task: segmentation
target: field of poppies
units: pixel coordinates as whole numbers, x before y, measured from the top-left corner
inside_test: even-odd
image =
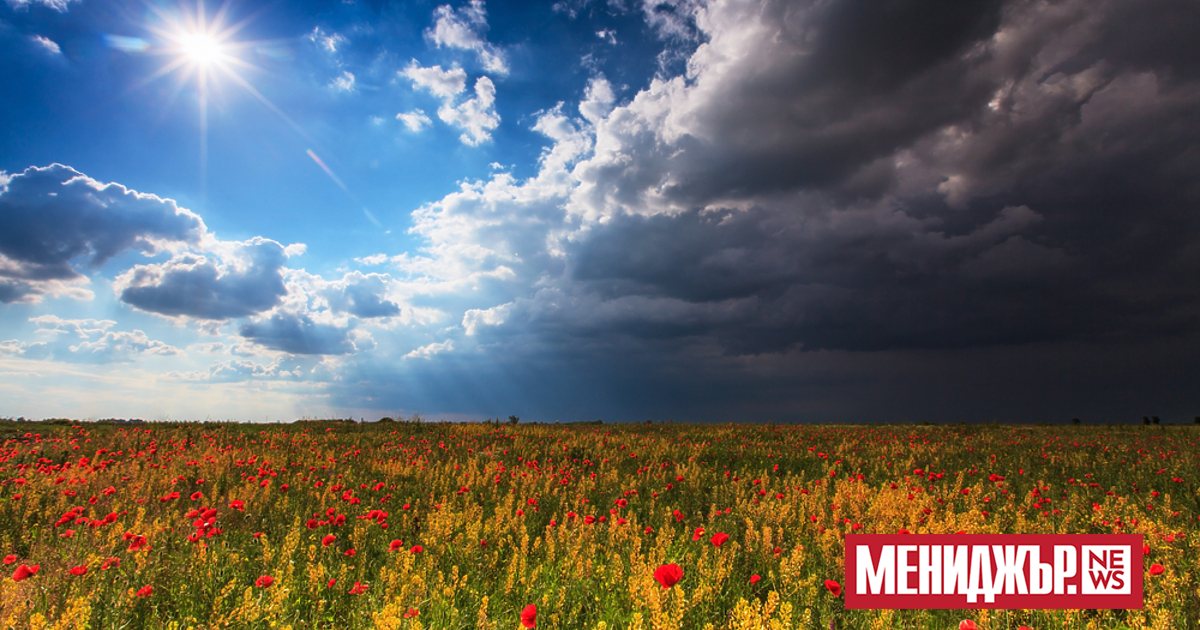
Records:
[[[325,421],[283,425],[0,422],[0,628],[291,628],[798,629],[1043,629],[1200,628],[1200,427],[848,426],[358,423]],[[845,533],[1132,533],[1144,536],[1145,610],[985,611],[850,611],[843,603]]]

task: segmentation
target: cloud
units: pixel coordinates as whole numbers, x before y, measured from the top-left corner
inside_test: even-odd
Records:
[[[81,288],[88,280],[74,268],[73,263],[79,260],[94,269],[126,250],[136,250],[148,255],[198,243],[207,232],[201,218],[170,200],[137,192],[115,183],[103,184],[63,165],[54,164],[45,168],[31,167],[21,173],[9,176],[0,191],[0,302],[39,302],[44,295],[64,296],[87,300],[91,294]]]
[[[475,84],[475,97],[454,105],[446,100],[438,111],[438,116],[443,122],[461,128],[464,132],[460,137],[460,141],[470,146],[476,146],[490,139],[490,131],[499,126],[500,118],[495,109],[495,86],[488,77],[480,77]]]
[[[212,242],[209,251],[202,254],[189,252],[178,254],[163,263],[136,266],[122,274],[115,281],[114,288],[122,301],[140,310],[166,316],[213,320],[247,317],[266,311],[281,303],[287,292],[283,277],[283,269],[288,257],[284,247],[272,240],[257,237],[245,242]]]
[[[455,67],[444,71],[439,64],[431,67],[422,67],[413,59],[408,66],[398,74],[413,81],[414,85],[424,89],[445,100],[450,100],[465,90],[467,75],[463,69]]]
[[[86,354],[94,361],[110,362],[133,354],[149,354],[167,356],[180,354],[179,350],[158,340],[150,340],[145,333],[139,330],[128,332],[124,331],[112,332],[107,332],[99,339],[83,342],[75,346],[70,346],[70,351],[74,353]]]
[[[440,353],[452,351],[454,348],[452,339],[446,341],[429,344],[416,349],[404,355],[403,359],[414,359],[416,358],[427,359]]]
[[[421,109],[417,109],[411,112],[397,114],[396,119],[401,121],[410,131],[415,133],[420,131],[426,126],[430,125],[432,122]]]
[[[662,39],[689,40],[701,38],[701,33],[697,25],[697,16],[706,8],[704,2],[693,0],[642,0],[640,5],[645,21],[656,33]]]
[[[486,13],[483,0],[471,0],[468,4],[456,10],[447,5],[440,6],[434,11],[435,25],[425,33],[438,47],[456,48],[474,51],[485,71],[502,75],[507,74],[509,70],[503,53],[483,39],[482,33],[487,30]]]
[[[355,91],[355,75],[347,71],[343,71],[341,76],[337,77],[330,82],[329,87],[338,91],[343,91],[348,92]]]
[[[357,263],[364,265],[377,265],[385,263],[390,258],[385,254],[376,254],[368,256],[354,259]]]
[[[33,5],[41,5],[59,12],[63,13],[67,12],[71,3],[79,0],[7,0],[11,7],[19,10],[26,9]]]
[[[319,27],[315,27],[313,31],[308,35],[308,39],[327,52],[332,54],[338,52],[339,47],[349,42],[346,37],[337,33],[327,33]]]
[[[61,55],[61,48],[57,43],[41,35],[36,35],[31,39],[37,44],[52,55]]]
[[[235,359],[213,363],[205,372],[171,373],[174,377],[184,381],[221,383],[251,380],[269,380],[318,382],[331,380],[333,376],[332,370],[323,357],[297,356],[281,356],[266,364],[244,359]]]
[[[439,118],[444,122],[464,130],[459,140],[470,146],[476,146],[491,139],[490,131],[499,126],[500,118],[495,109],[495,86],[487,76],[477,79],[474,87],[475,97],[457,103],[457,96],[465,90],[467,74],[460,68],[445,70],[436,65],[428,68],[421,67],[414,61],[401,74],[411,79],[415,86],[425,89],[442,98],[442,105],[438,111]],[[407,125],[409,119],[403,118]]]
[[[608,116],[615,104],[615,95],[608,80],[601,76],[599,76],[590,81],[586,91],[584,100],[580,103],[578,108],[582,116],[589,122],[595,124]]]
[[[1116,3],[878,3],[862,1],[770,4],[719,0],[672,6],[676,20],[656,14],[645,18],[665,36],[682,36],[693,23],[696,45],[681,76],[659,76],[622,105],[602,76],[592,80],[573,119],[558,108],[539,117],[534,127],[550,140],[535,176],[522,182],[500,172],[414,212],[413,232],[427,241],[420,255],[393,257],[391,263],[435,286],[480,287],[473,300],[440,300],[443,310],[462,315],[456,348],[485,347],[490,356],[532,346],[551,356],[625,344],[631,355],[758,357],[820,352],[909,352],[1095,341],[1108,338],[1155,339],[1200,324],[1200,301],[1192,290],[1200,274],[1193,209],[1198,193],[1183,175],[1200,166],[1193,150],[1200,128],[1181,121],[1200,101],[1200,67],[1184,41],[1168,38],[1159,49],[1141,35],[1170,20],[1157,10],[1132,11]]]
[[[461,324],[467,336],[474,336],[481,326],[498,326],[504,323],[513,307],[513,302],[486,309],[470,309],[465,312]]]
[[[241,326],[239,333],[242,337],[266,348],[297,355],[339,355],[353,353],[358,350],[352,330],[334,325],[316,322],[311,316],[305,313],[278,312],[265,319],[249,322]],[[370,340],[367,336],[364,341]]]
[[[397,303],[383,298],[393,280],[385,274],[365,274],[355,271],[345,275],[342,280],[326,284],[316,292],[327,301],[331,310],[335,313],[346,313],[364,319],[390,317],[400,315],[401,309]]]
[[[16,339],[0,342],[0,354],[31,359],[43,359],[79,363],[107,364],[132,362],[139,355],[171,356],[181,354],[178,349],[157,340],[151,340],[142,330],[124,331],[108,330],[117,324],[111,320],[79,319],[66,319],[53,315],[44,315],[29,319],[38,326],[36,333],[49,341],[23,342]]]

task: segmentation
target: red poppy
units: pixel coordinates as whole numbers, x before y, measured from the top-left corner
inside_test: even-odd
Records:
[[[35,575],[40,568],[40,565],[29,566],[22,564],[13,572],[12,579],[15,581],[21,581]]]
[[[760,575],[756,574],[751,576],[750,581],[751,584],[755,584],[761,580],[761,579]]]
[[[404,543],[400,540],[393,540],[389,545],[389,552],[394,552],[400,550]]]
[[[1150,567],[1149,572],[1152,575],[1158,575],[1164,572],[1165,568],[1161,565],[1156,563]]]
[[[1019,626],[1018,630],[1032,630],[1032,628],[1025,626],[1021,625],[1023,626]]]
[[[190,495],[190,500],[195,501],[199,500],[199,499],[203,498],[203,496],[201,492],[197,491]]]
[[[150,585],[146,585],[136,591],[136,596],[141,597],[149,597],[153,592],[153,587]]]
[[[661,585],[663,589],[669,588],[679,582],[683,576],[683,570],[678,564],[667,564],[659,567],[655,570],[653,577]]]
[[[411,553],[416,554],[423,552],[423,547],[420,545],[414,545],[410,550]]]
[[[356,550],[352,548],[344,552],[344,555],[353,557],[352,556],[356,555]]]
[[[977,625],[973,620],[965,619],[960,622],[959,626],[959,630],[979,630]]]
[[[355,582],[354,586],[347,592],[350,594],[355,595],[363,593],[367,591],[369,587],[359,582]]]
[[[332,578],[328,581],[327,586],[328,588],[332,588],[336,583],[336,579]]]
[[[80,576],[86,574],[88,570],[86,566],[77,566],[70,569],[69,572],[71,575]]]
[[[726,533],[717,533],[712,537],[711,541],[714,546],[719,548],[726,542],[728,541],[729,537]]]
[[[419,611],[414,608],[409,608],[407,612],[402,616],[405,618],[414,618],[419,615]]]
[[[265,588],[269,587],[273,584],[274,580],[273,576],[266,575],[262,575],[256,580],[255,585],[260,588]]]
[[[521,622],[523,627],[526,628],[531,629],[536,627],[536,620],[537,612],[535,604],[530,604],[521,611]]]
[[[703,527],[697,527],[694,532],[692,540],[695,541],[699,540],[702,536],[705,530]]]
[[[18,558],[16,555],[11,554],[3,557],[3,563],[7,565],[8,564],[12,564],[16,562]]]
[[[322,538],[322,546],[327,547],[334,543],[338,538],[332,534],[328,534]]]
[[[837,581],[831,580],[825,580],[824,584],[828,591],[836,597],[840,597],[842,591],[842,587]]]
[[[120,559],[116,557],[110,557],[103,561],[101,565],[101,570],[106,570],[110,568],[114,568],[119,567]]]

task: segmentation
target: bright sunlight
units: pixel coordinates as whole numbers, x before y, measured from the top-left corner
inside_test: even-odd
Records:
[[[181,51],[187,59],[199,65],[209,65],[221,59],[224,55],[221,45],[210,35],[202,33],[190,33],[185,35],[180,39]]]

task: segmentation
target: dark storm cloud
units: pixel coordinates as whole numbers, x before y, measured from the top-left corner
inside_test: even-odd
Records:
[[[869,208],[842,219],[858,227],[822,225],[810,218],[758,209],[712,213],[689,212],[676,216],[620,216],[567,249],[573,283],[517,301],[504,314],[505,319],[534,321],[541,329],[582,336],[625,334],[637,337],[706,337],[717,341],[731,354],[777,352],[792,348],[869,350],[968,346],[1031,341],[1087,333],[1090,328],[1130,314],[1104,311],[1102,322],[1087,313],[1111,301],[1072,288],[1082,263],[1061,250],[1032,242],[1021,234],[1034,231],[1044,218],[1025,206],[1002,208],[991,221],[965,234],[949,235],[915,219],[891,217],[892,225],[881,225],[888,212]]]
[[[174,201],[136,192],[116,183],[102,184],[66,166],[54,164],[45,168],[33,167],[10,177],[0,192],[0,301],[10,302],[37,297],[62,283],[84,279],[72,266],[72,261],[83,260],[91,267],[98,267],[128,248],[153,254],[166,242],[196,243],[205,234],[205,226],[198,216],[176,205]]]
[[[1196,348],[1200,317],[1200,90],[1195,51],[1183,34],[1200,34],[1194,6],[1064,0],[1060,2],[708,2],[695,23],[705,31],[683,77],[661,77],[627,102],[579,106],[588,121],[538,121],[554,142],[537,177],[520,184],[505,180],[450,196],[418,213],[432,268],[488,271],[481,262],[503,249],[487,233],[508,230],[525,234],[511,275],[489,305],[465,310],[462,339],[411,374],[356,356],[359,371],[345,391],[396,404],[406,395],[432,406],[460,385],[475,394],[448,411],[490,413],[525,402],[543,417],[569,417],[592,408],[625,420],[676,414],[693,419],[1059,419],[1111,410],[1116,418],[1154,402],[1176,414],[1187,409],[1185,378],[1151,366],[1171,364],[1194,376],[1197,363],[1175,348]],[[561,208],[536,226],[523,221],[540,208]]]
[[[687,83],[680,77],[645,92],[620,116],[610,119],[599,133],[621,140],[628,161],[613,169],[600,160],[587,165],[584,176],[619,203],[636,207],[649,188],[677,205],[706,205],[715,200],[751,199],[759,195],[850,185],[852,194],[881,194],[891,181],[891,169],[874,163],[930,132],[966,118],[985,103],[1007,77],[997,76],[985,51],[981,51],[1002,20],[1001,2],[880,2],[854,1],[828,3],[782,2],[709,4],[711,42],[692,57]],[[681,134],[677,138],[664,137],[667,130]],[[664,116],[672,125],[656,124]]]
[[[162,264],[136,266],[117,279],[121,300],[141,310],[168,316],[184,316],[199,319],[220,320],[245,317],[268,310],[280,304],[287,291],[283,277],[283,269],[288,257],[284,247],[277,242],[257,237],[244,243],[228,243],[221,246],[229,251],[218,260],[199,254],[181,254]]]
[[[511,313],[591,334],[676,335],[716,340],[729,354],[782,352],[792,348],[857,350],[973,347],[1063,340],[1146,339],[1194,330],[1200,322],[1200,187],[1193,176],[1200,171],[1200,86],[1193,71],[1198,54],[1183,33],[1200,34],[1195,5],[1168,12],[1153,3],[1053,3],[865,2],[766,2],[760,14],[740,4],[709,4],[711,42],[692,57],[690,81],[653,86],[598,126],[597,152],[576,169],[584,184],[573,199],[583,211],[607,217],[567,246],[570,284],[514,304]]]
[[[309,315],[302,313],[279,312],[264,320],[245,324],[238,330],[241,336],[267,348],[297,355],[338,355],[352,353],[358,349],[350,337],[350,329],[328,324],[315,322]]]

